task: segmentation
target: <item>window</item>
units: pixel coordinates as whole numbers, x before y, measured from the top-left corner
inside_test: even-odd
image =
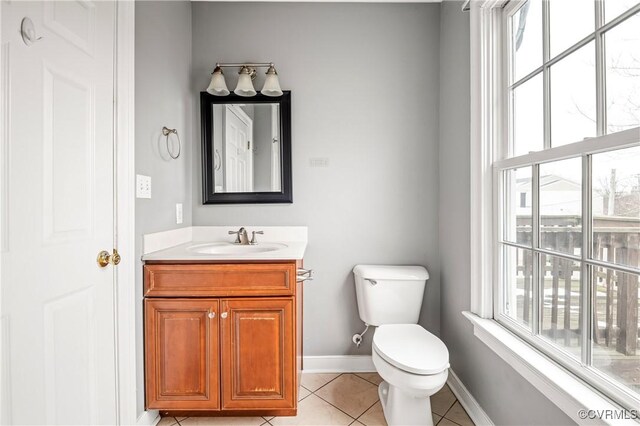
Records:
[[[640,2],[624,0],[538,0],[512,1],[501,12],[501,58],[503,82],[497,90],[503,106],[498,113],[500,127],[494,152],[501,153],[493,163],[494,209],[499,214],[494,231],[495,297],[494,318],[578,376],[629,409],[640,407],[640,33]]]

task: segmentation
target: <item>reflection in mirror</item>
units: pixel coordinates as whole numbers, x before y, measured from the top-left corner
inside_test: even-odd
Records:
[[[282,188],[281,181],[281,157],[280,112],[278,103],[250,104],[213,104],[212,116],[213,128],[213,151],[214,189],[214,193],[280,192]]]
[[[202,149],[202,178],[203,204],[292,203],[291,106],[291,91],[283,91],[282,96],[274,97],[261,94],[248,98],[232,93],[227,96],[214,96],[206,92],[200,93],[201,109]]]

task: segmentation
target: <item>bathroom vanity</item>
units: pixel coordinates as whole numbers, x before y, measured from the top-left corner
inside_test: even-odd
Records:
[[[145,380],[147,409],[159,409],[162,415],[295,415],[302,362],[302,305],[303,283],[308,273],[302,269],[303,246],[300,252],[300,242],[268,243],[243,248],[226,241],[211,243],[193,241],[144,256]]]

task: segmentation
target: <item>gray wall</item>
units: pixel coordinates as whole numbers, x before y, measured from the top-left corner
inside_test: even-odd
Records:
[[[193,3],[193,94],[207,87],[210,73],[216,62],[271,61],[275,63],[284,89],[292,90],[293,205],[202,206],[201,201],[201,183],[199,149],[194,150],[193,225],[275,225],[306,225],[309,229],[309,243],[304,265],[315,270],[316,279],[305,286],[305,355],[370,354],[370,333],[365,344],[357,350],[350,337],[364,328],[357,314],[352,268],[358,263],[421,264],[427,267],[431,275],[425,296],[422,323],[430,330],[439,334],[440,298],[437,215],[438,183],[438,148],[439,4]],[[311,168],[309,158],[324,157],[330,159],[328,168]],[[227,82],[232,90],[237,80],[234,72],[226,72]],[[259,90],[264,78],[260,75],[256,85]]]
[[[191,225],[192,187],[191,167],[193,112],[194,99],[191,90],[191,9],[189,1],[177,2],[135,2],[136,23],[135,65],[136,131],[136,173],[152,176],[152,199],[136,199],[136,252],[139,259],[142,249],[142,235]],[[140,262],[136,279],[137,315],[137,403],[139,414],[144,410],[144,387],[142,309],[142,266]],[[182,142],[182,153],[179,159],[173,160],[168,157],[164,137],[160,134],[163,126],[178,129]],[[184,224],[177,226],[175,218],[175,203],[183,203]]]
[[[441,265],[442,308],[442,337],[449,350],[452,368],[496,425],[511,425],[530,424],[561,425],[573,423],[566,415],[474,336],[470,322],[460,314],[470,308],[470,146],[469,107],[470,103],[469,14],[461,12],[461,1],[445,1],[441,7],[440,94],[440,144],[439,151],[440,171],[439,220],[440,228],[439,241]]]

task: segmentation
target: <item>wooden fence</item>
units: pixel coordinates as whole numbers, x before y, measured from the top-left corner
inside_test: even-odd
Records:
[[[609,347],[615,345],[616,351],[624,355],[635,355],[638,350],[638,338],[640,334],[638,319],[639,312],[638,275],[622,273],[608,268],[596,266],[592,269],[593,313],[593,338],[595,343]],[[578,318],[572,318],[572,310],[580,306],[579,276],[582,270],[578,261],[541,254],[541,274],[551,280],[550,301],[545,305],[550,305],[550,321],[541,322],[541,333],[553,339],[563,339],[565,346],[571,346],[571,338],[581,338],[580,326],[582,322],[583,309],[578,309]],[[596,259],[618,264],[640,268],[640,219],[621,217],[595,217],[593,223],[593,254]],[[556,251],[579,255],[582,248],[582,232],[579,216],[542,216],[541,224],[540,246]],[[532,314],[530,310],[533,266],[530,255],[517,260],[518,270],[524,277],[523,320],[530,323]],[[518,218],[517,243],[531,245],[531,233],[530,218]]]

